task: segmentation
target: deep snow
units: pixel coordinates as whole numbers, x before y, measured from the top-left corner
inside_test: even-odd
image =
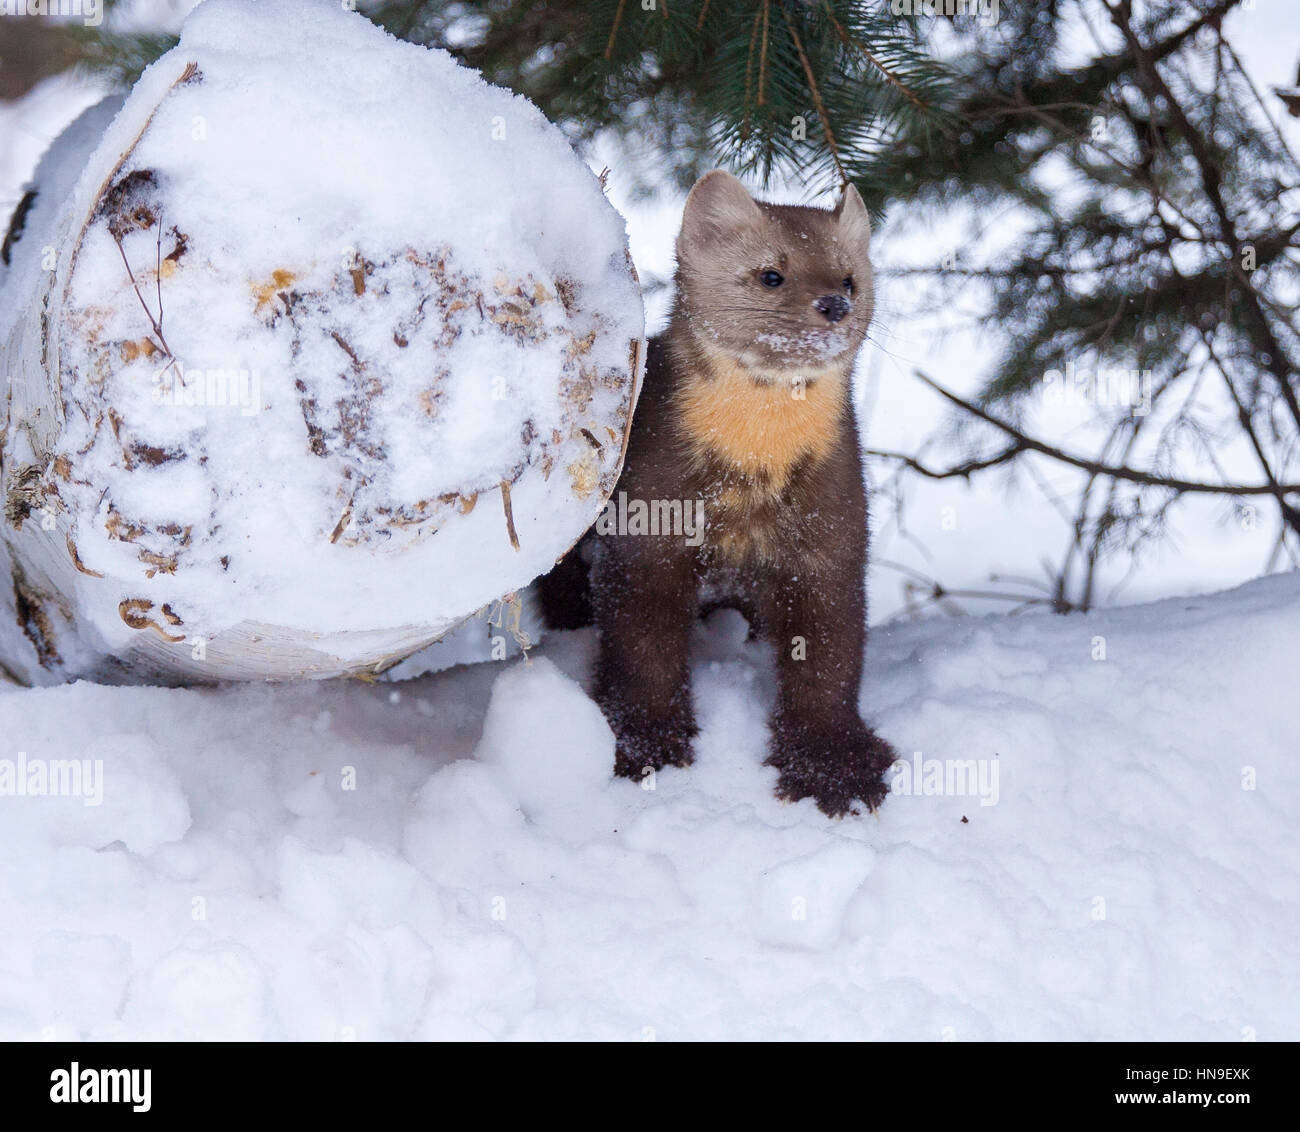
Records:
[[[580,685],[591,654],[591,632],[551,636],[526,661],[478,664],[395,684],[348,682],[203,690],[127,689],[84,685],[0,693],[5,760],[102,759],[103,800],[0,795],[0,1038],[502,1038],[1295,1039],[1300,1036],[1300,871],[1294,665],[1300,633],[1300,575],[1266,578],[1229,593],[1079,616],[936,620],[875,630],[861,705],[908,760],[974,760],[997,796],[893,795],[875,817],[827,821],[810,802],[784,806],[771,796],[774,772],[761,766],[772,685],[765,646],[748,643],[738,616],[722,612],[700,629],[694,675],[702,729],[695,768],[661,772],[651,791],[610,776],[613,737]]]
[[[893,796],[877,818],[830,823],[812,807],[776,804],[762,759],[767,659],[726,615],[702,629],[695,677],[704,731],[693,770],[664,772],[652,794],[607,778],[610,741],[588,701],[552,669],[582,677],[591,649],[590,633],[548,639],[528,667],[482,664],[392,686],[352,683],[198,691],[76,687],[0,691],[1,761],[97,758],[107,767],[104,801],[0,796],[0,1038],[194,1036],[365,1038],[425,1036],[594,1037],[1203,1038],[1300,1038],[1294,693],[1300,581],[1293,573],[1228,593],[1082,616],[942,621],[874,630],[862,703],[907,759],[998,758],[997,805],[973,797]],[[917,563],[953,585],[982,585],[989,571],[1032,572],[1050,526],[1048,504],[1021,495],[1014,506],[989,483],[914,485],[908,523],[936,558],[921,560],[878,514],[877,556]],[[906,450],[935,427],[938,411],[907,377],[914,362],[966,393],[982,377],[967,338],[939,339],[902,285],[893,285],[872,443]],[[1262,526],[1248,535],[1221,518],[1185,527],[1128,593],[1202,588],[1258,570],[1274,535]],[[57,129],[93,98],[82,85],[58,78],[0,114],[0,189],[7,207]],[[632,202],[613,163],[609,196],[629,218],[636,261],[645,275],[665,275],[682,201]],[[1266,87],[1294,76],[1285,0],[1265,0],[1240,31]],[[876,566],[875,614],[897,610],[898,577]],[[937,532],[946,505],[960,506],[961,522]],[[340,789],[344,767],[356,768],[356,791]],[[901,262],[881,236],[880,265]]]

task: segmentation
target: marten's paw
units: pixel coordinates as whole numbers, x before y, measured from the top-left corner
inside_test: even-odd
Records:
[[[692,740],[697,730],[692,721],[644,729],[623,729],[618,736],[615,758],[615,774],[639,781],[651,770],[657,771],[667,766],[687,767],[693,762]]]
[[[897,757],[891,746],[858,720],[840,730],[819,728],[815,730],[778,726],[774,732],[771,753],[766,763],[778,769],[777,797],[792,802],[810,796],[824,813],[835,818],[858,813],[858,802],[874,812],[883,802],[889,790],[883,775]]]

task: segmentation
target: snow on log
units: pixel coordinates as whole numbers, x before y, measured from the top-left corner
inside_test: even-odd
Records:
[[[3,436],[0,663],[12,678],[34,684],[84,677],[116,683],[309,678],[382,671],[546,570],[591,524],[617,481],[643,364],[643,311],[622,221],[564,137],[529,102],[487,84],[445,54],[398,42],[342,7],[299,0],[207,0],[188,20],[178,46],[149,69],[130,93],[90,109],[53,144],[10,231],[0,292],[0,369],[10,380]]]

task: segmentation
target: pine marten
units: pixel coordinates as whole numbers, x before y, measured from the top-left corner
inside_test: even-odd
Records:
[[[616,773],[633,779],[666,765],[687,766],[696,732],[687,655],[701,604],[737,607],[776,649],[779,684],[768,763],[779,771],[777,795],[791,801],[810,796],[828,816],[855,812],[858,801],[874,811],[888,791],[882,777],[896,755],[859,717],[857,703],[865,642],[866,495],[850,392],[850,373],[873,311],[869,216],[856,189],[848,186],[834,211],[759,202],[733,177],[719,170],[701,178],[688,196],[677,246],[676,292],[668,330],[650,342],[644,384],[615,498],[625,513],[639,505],[641,522],[600,522],[538,586],[543,612],[552,627],[572,628],[595,619],[599,632],[595,695],[616,735]],[[645,523],[646,510],[691,516],[703,501],[703,538]]]

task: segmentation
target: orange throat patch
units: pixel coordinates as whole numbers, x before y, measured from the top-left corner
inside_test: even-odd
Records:
[[[808,456],[818,463],[831,454],[840,438],[839,419],[847,395],[848,373],[840,366],[807,372],[804,380],[796,383],[791,374],[773,374],[773,381],[763,382],[734,360],[714,354],[706,359],[707,369],[683,383],[676,397],[678,423],[695,457],[701,461],[711,455],[724,459],[746,478],[765,481],[772,490],[780,491],[796,464]]]

